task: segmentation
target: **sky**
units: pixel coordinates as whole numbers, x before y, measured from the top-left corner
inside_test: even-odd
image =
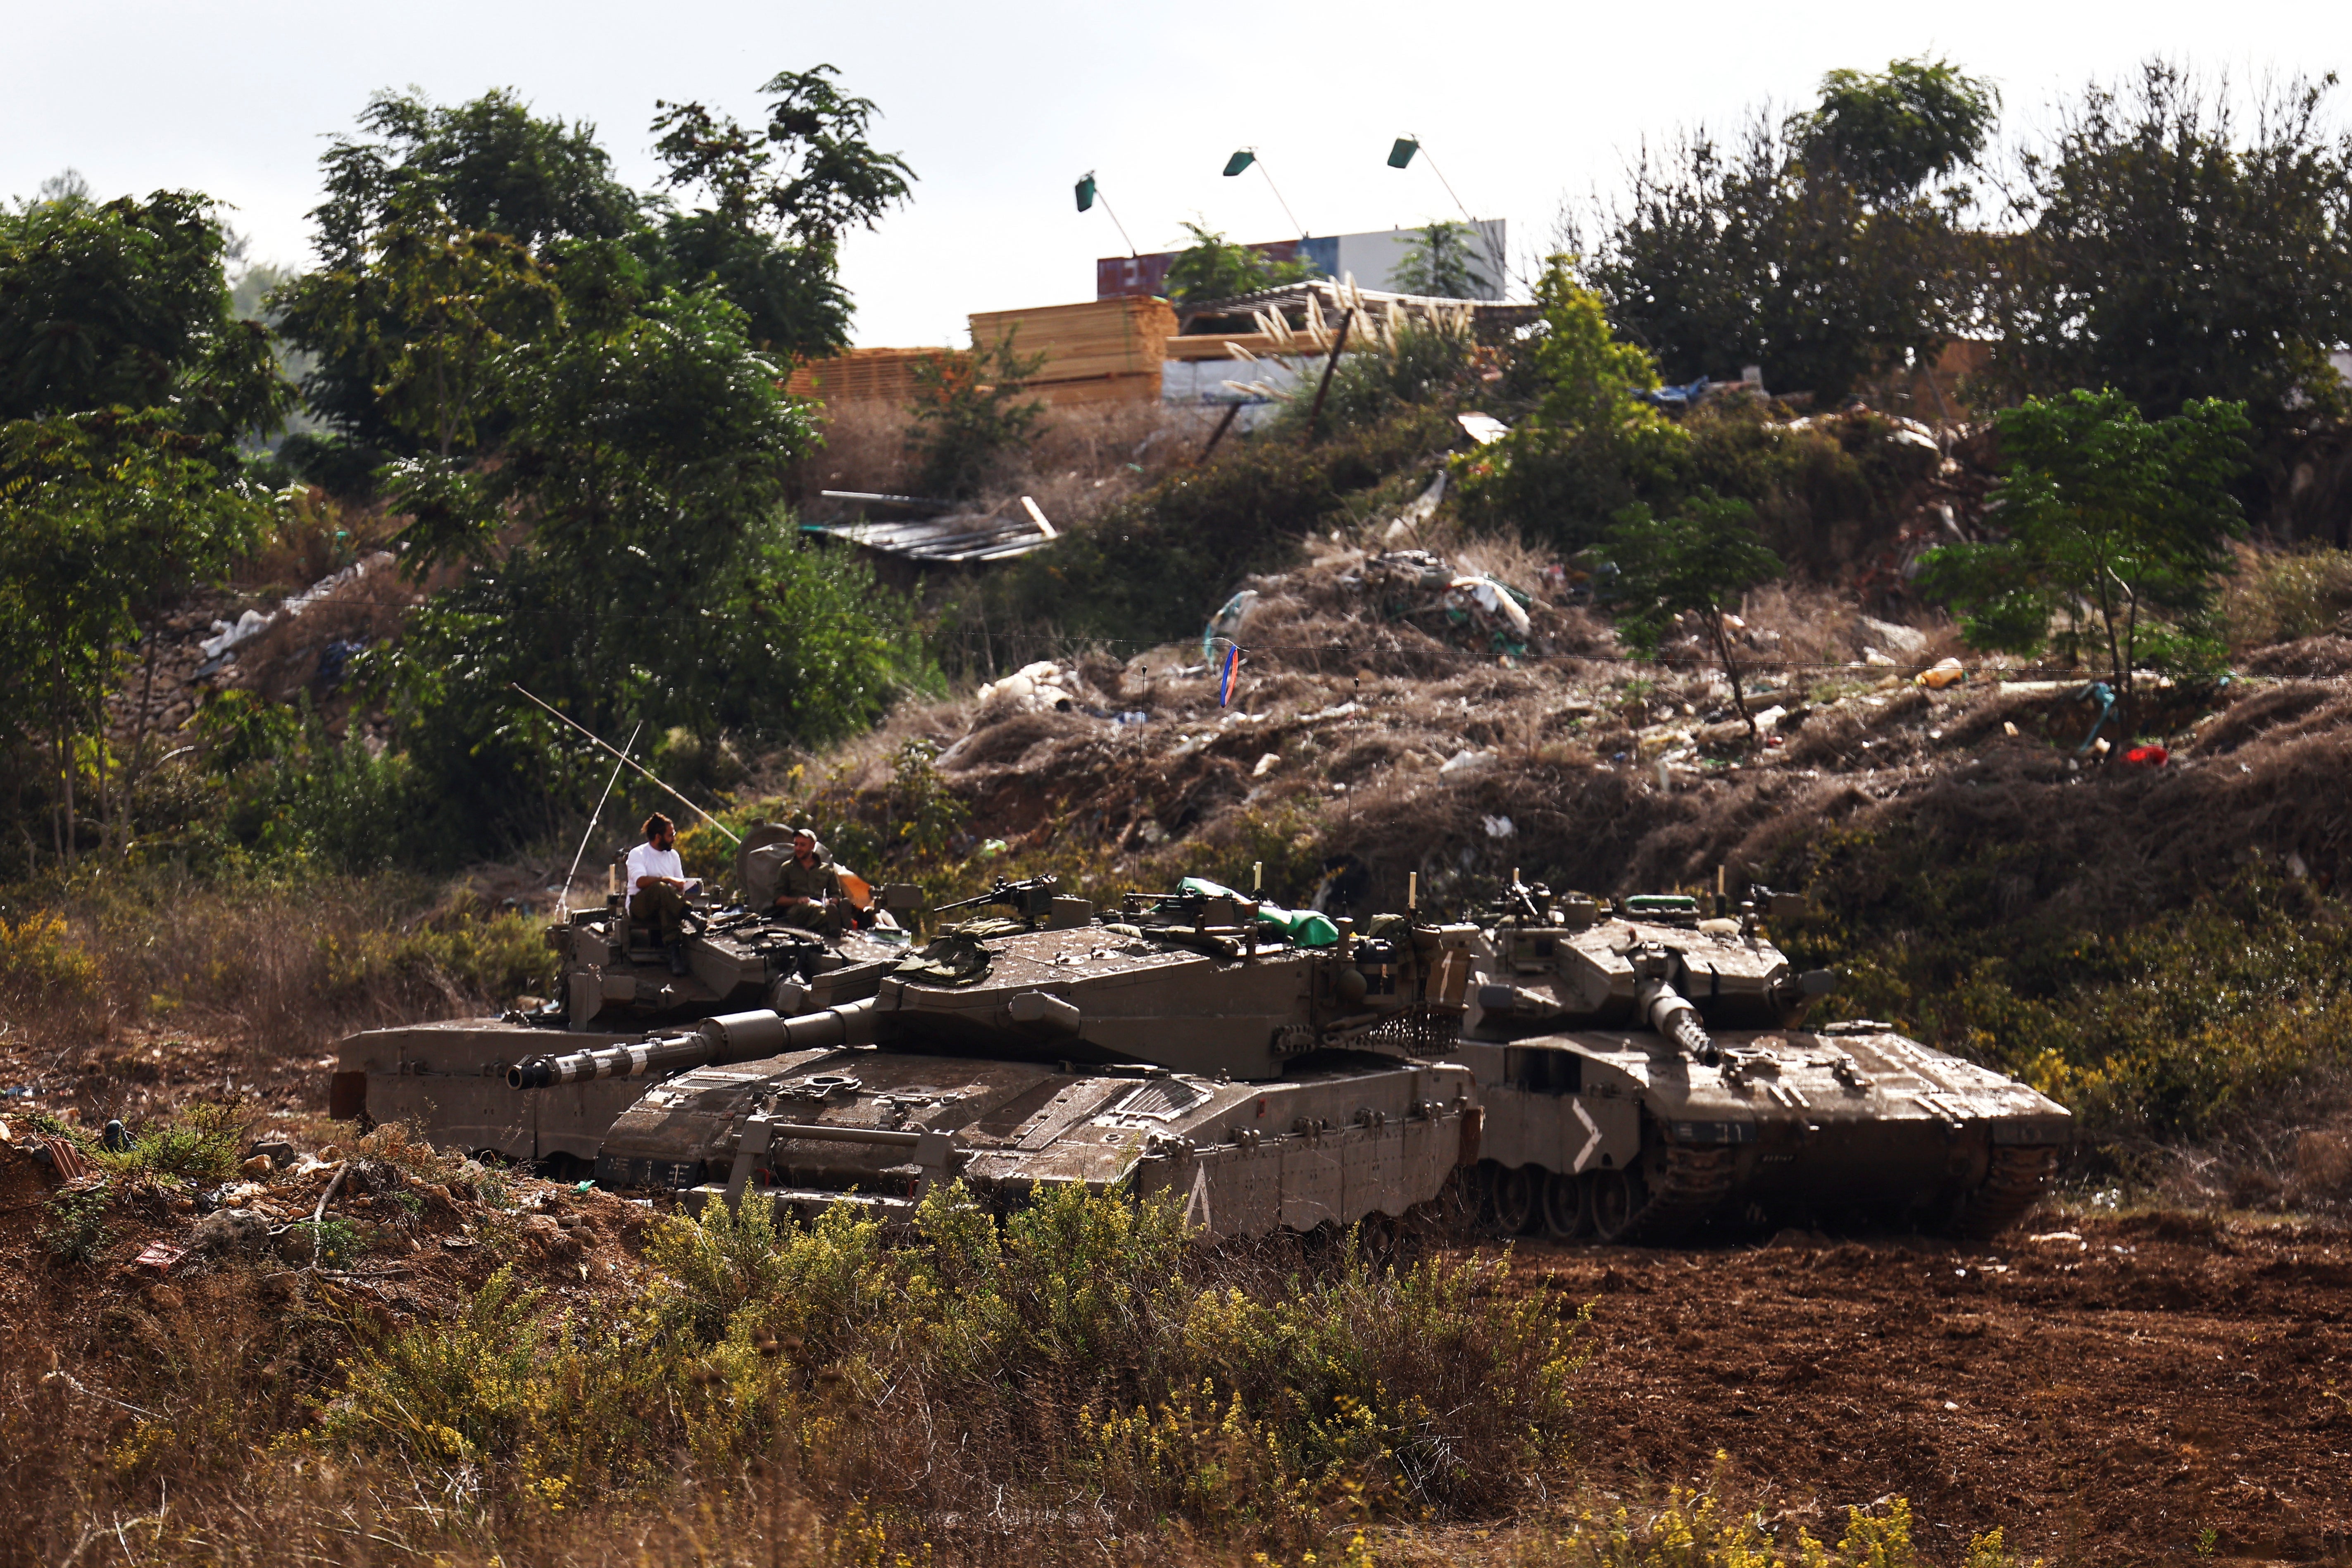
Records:
[[[1825,70],[1931,53],[1994,81],[2005,99],[2004,137],[2032,137],[2090,79],[2114,81],[2156,53],[2247,82],[2352,68],[2352,6],[1983,0],[1968,7],[1806,4],[1539,5],[1259,4],[1233,9],[1053,3],[737,4],[403,0],[397,5],[0,0],[8,86],[0,95],[0,198],[25,195],[69,165],[100,195],[194,187],[226,201],[256,260],[306,266],[320,153],[377,89],[415,88],[443,102],[509,87],[541,113],[595,123],[623,180],[650,187],[657,170],[647,129],[656,100],[698,100],[756,123],[760,85],[779,70],[834,64],[845,89],[877,101],[876,143],[905,156],[919,177],[912,202],[844,247],[860,345],[963,344],[966,313],[1091,300],[1096,258],[1127,251],[1105,208],[1076,214],[1070,187],[1089,169],[1139,249],[1169,248],[1191,218],[1249,241],[1288,237],[1292,227],[1258,170],[1230,180],[1218,172],[1235,147],[1253,145],[1301,225],[1315,234],[1356,232],[1460,216],[1427,163],[1433,159],[1475,216],[1507,219],[1515,264],[1542,252],[1562,204],[1614,189],[1634,151],[1699,121],[1730,127],[1758,104],[1803,105]],[[1391,140],[1412,133],[1429,156],[1402,173],[1384,165]],[[2338,90],[2336,118],[2352,120],[2352,91]]]

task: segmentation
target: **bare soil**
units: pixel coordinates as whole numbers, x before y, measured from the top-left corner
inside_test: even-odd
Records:
[[[2352,1561],[2352,1232],[2166,1213],[2098,1217],[2043,1211],[1987,1247],[1906,1237],[1838,1240],[1787,1235],[1767,1247],[1691,1251],[1521,1246],[1518,1287],[1554,1294],[1565,1314],[1591,1303],[1592,1360],[1582,1380],[1583,1480],[1625,1493],[1706,1477],[1719,1450],[1759,1495],[1832,1538],[1847,1508],[1896,1494],[1910,1499],[1923,1545],[1954,1559],[1973,1534],[1999,1526],[2020,1557],[2097,1564],[2189,1560],[2206,1548],[2222,1560],[2307,1563]]]

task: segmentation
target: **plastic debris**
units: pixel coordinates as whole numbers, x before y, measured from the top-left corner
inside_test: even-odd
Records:
[[[1515,836],[1516,828],[1512,819],[1507,816],[1483,816],[1481,819],[1482,826],[1488,837],[1496,839],[1506,839]]]
[[[1211,618],[1204,629],[1201,645],[1203,663],[1213,667],[1218,661],[1217,644],[1234,641],[1237,637],[1261,597],[1257,590],[1244,589],[1234,594]]]
[[[168,1273],[173,1265],[185,1255],[186,1248],[162,1242],[154,1242],[150,1244],[141,1251],[133,1261],[135,1267],[151,1270],[160,1275]]]
[[[1278,752],[1268,752],[1259,757],[1252,770],[1251,776],[1255,778],[1264,777],[1280,766],[1282,760]]]
[[[132,1147],[132,1141],[124,1124],[118,1119],[110,1121],[105,1124],[101,1137],[101,1148],[109,1152],[128,1152]]]
[[[1492,765],[1496,759],[1495,753],[1489,751],[1466,749],[1458,752],[1443,763],[1438,771],[1441,777],[1457,779],[1471,777],[1485,771]]]
[[[982,685],[976,695],[979,713],[983,717],[1000,717],[1009,712],[1072,711],[1088,692],[1075,673],[1052,661],[1038,661],[998,680]]]
[[[1464,432],[1480,446],[1491,445],[1509,433],[1509,427],[1497,418],[1482,413],[1470,412],[1457,415],[1457,423]]]
[[[1337,944],[1339,930],[1328,917],[1314,910],[1292,910],[1261,900],[1253,900],[1237,892],[1203,878],[1189,877],[1181,879],[1179,887],[1184,892],[1234,900],[1240,904],[1257,903],[1256,922],[1280,930],[1289,941],[1300,947],[1318,948]]]
[[[1958,658],[1948,657],[1915,678],[1915,684],[1929,689],[1944,689],[1961,683],[1966,679],[1966,670]]]
[[[2168,749],[2161,745],[2133,746],[2125,752],[2123,760],[2128,765],[2161,768],[2168,763],[2169,756]]]
[[[1897,661],[1874,647],[1866,645],[1862,649],[1863,658],[1865,665],[1875,667],[1894,667]]]

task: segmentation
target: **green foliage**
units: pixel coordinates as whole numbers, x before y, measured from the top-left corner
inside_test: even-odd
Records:
[[[1745,707],[1738,663],[1724,619],[1748,589],[1782,575],[1784,565],[1754,531],[1754,510],[1745,502],[1704,493],[1693,499],[1679,514],[1660,520],[1640,503],[1625,510],[1604,548],[1614,574],[1609,588],[1620,638],[1636,650],[1654,655],[1662,639],[1684,616],[1695,616],[1732,687],[1735,705],[1755,738],[1754,724]]]
[[[1889,1019],[1906,1033],[2026,1080],[2075,1110],[2092,1144],[2198,1137],[2262,1102],[2280,1085],[2314,1067],[2343,1066],[2352,1029],[2352,923],[2338,902],[2254,865],[2222,887],[2143,888],[2138,901],[2088,916],[2076,905],[2015,908],[2019,889],[2050,895],[2083,872],[2071,844],[1981,829],[1911,826],[1870,833],[1810,832],[1758,873],[1774,885],[1806,886],[1821,912],[1774,929],[1796,963],[1836,966],[1843,978],[1832,1001],[1839,1016]]]
[[[75,858],[79,844],[77,785],[88,762],[104,770],[102,704],[140,632],[135,613],[164,592],[218,574],[258,537],[268,503],[234,476],[235,459],[216,438],[192,435],[171,423],[171,412],[111,410],[0,424],[0,612],[19,630],[28,653],[0,681],[8,700],[0,735],[22,747],[37,736],[49,744],[48,776],[56,783],[51,842],[61,861]]]
[[[77,195],[30,203],[15,212],[0,211],[0,423],[110,408],[165,409],[173,428],[229,438],[275,424],[291,405],[291,390],[278,375],[259,324],[233,319],[223,268],[226,237],[213,202],[193,192],[159,192],[143,203],[127,196],[100,205]]]
[[[808,1485],[879,1502],[920,1475],[925,1509],[1009,1483],[1059,1497],[1078,1487],[1131,1518],[1176,1513],[1223,1534],[1277,1541],[1315,1538],[1325,1504],[1406,1518],[1475,1512],[1508,1496],[1522,1468],[1556,1455],[1565,1432],[1574,1333],[1540,1297],[1501,1289],[1507,1265],[1489,1259],[1379,1271],[1353,1252],[1316,1274],[1223,1268],[1195,1247],[1174,1205],[1057,1186],[1001,1220],[958,1186],[936,1190],[920,1204],[910,1245],[884,1246],[879,1225],[840,1205],[809,1226],[776,1224],[761,1203],[664,1222],[646,1253],[656,1278],[625,1318],[540,1317],[541,1303],[501,1272],[453,1325],[418,1325],[362,1353],[326,1425],[327,1441],[448,1471],[468,1464],[527,1499],[576,1499],[656,1483],[686,1460],[713,1475],[786,1447]],[[1008,1441],[1028,1457],[1019,1483],[988,1468]]]
[[[2311,546],[2298,551],[2248,552],[2221,591],[2219,615],[2232,650],[2244,650],[2326,633],[2352,634],[2352,551]]]
[[[2242,402],[2265,445],[2347,413],[2346,393],[2326,355],[2352,338],[2352,253],[2342,241],[2352,224],[2352,140],[2329,128],[2324,109],[2335,78],[2284,82],[2260,102],[2251,135],[2242,134],[2224,87],[2202,85],[2181,68],[2151,60],[2127,90],[2094,88],[2063,120],[2054,149],[2027,157],[2020,202],[2027,233],[2003,249],[1996,304],[2001,334],[1991,379],[2006,392],[2053,395],[2081,386],[2117,388],[2152,419],[2171,416],[2200,399]]]
[[[1391,274],[1392,286],[1400,292],[1456,299],[1482,297],[1500,293],[1490,275],[1494,260],[1485,253],[1481,232],[1469,223],[1439,219],[1419,229],[1402,246],[1402,255]]]
[[[812,438],[805,410],[779,393],[772,370],[747,347],[741,313],[710,295],[667,296],[611,331],[532,345],[514,357],[525,410],[507,436],[502,461],[491,468],[416,460],[399,469],[398,491],[415,507],[413,560],[478,563],[418,615],[386,672],[404,743],[427,795],[472,842],[544,832],[600,787],[605,765],[509,690],[517,682],[603,734],[641,719],[659,731],[679,725],[708,745],[730,733],[765,743],[824,742],[872,720],[919,670],[900,603],[877,593],[866,566],[800,543],[781,505],[786,472]],[[488,560],[496,531],[519,515],[533,526],[527,542]]]
[[[1254,247],[1227,240],[1223,234],[1190,220],[1183,225],[1192,240],[1171,262],[1165,284],[1168,299],[1178,305],[1228,299],[1318,276],[1311,263],[1301,259],[1275,260]]]
[[[1180,469],[1082,530],[1070,530],[1054,549],[1022,558],[979,584],[963,601],[965,614],[1012,632],[997,644],[996,665],[1006,668],[1055,652],[1063,637],[1100,637],[1129,645],[1193,636],[1242,574],[1273,568],[1288,558],[1301,538],[1347,517],[1369,514],[1379,501],[1402,502],[1419,488],[1417,467],[1457,440],[1459,428],[1442,408],[1404,406],[1372,426],[1341,430],[1309,448],[1274,435],[1228,443],[1208,465]],[[944,649],[941,658],[976,662],[969,650]]]
[[[47,1205],[47,1219],[38,1231],[38,1238],[52,1258],[66,1265],[86,1266],[99,1261],[116,1237],[116,1229],[109,1221],[112,1194],[107,1188],[101,1187],[79,1193],[60,1193]]]
[[[301,279],[285,291],[282,322],[289,335],[339,375],[363,377],[373,400],[370,425],[379,424],[399,438],[427,445],[446,458],[495,429],[506,403],[502,358],[514,344],[548,331],[561,321],[558,292],[524,245],[495,230],[462,226],[437,200],[422,192],[404,191],[387,207],[361,257]]]
[[[1406,322],[1387,332],[1365,329],[1360,321],[1332,376],[1322,408],[1320,430],[1369,429],[1406,411],[1424,407],[1458,405],[1475,392],[1475,343],[1465,325]],[[1257,433],[1262,441],[1295,440],[1303,436],[1312,394],[1294,396]]]
[[[842,94],[833,83],[834,68],[822,64],[806,72],[781,72],[761,89],[771,100],[765,131],[752,132],[698,103],[657,104],[656,151],[667,165],[666,186],[703,190],[709,205],[664,218],[657,276],[683,288],[708,277],[748,316],[751,341],[764,350],[803,355],[828,353],[847,345],[850,301],[836,281],[835,260],[840,236],[852,226],[872,229],[886,211],[908,199],[914,175],[902,158],[875,150],[866,139],[877,107],[870,100]]]
[[[2045,645],[2057,620],[2063,651],[2096,650],[2117,693],[2129,704],[2133,672],[2156,655],[2176,651],[2181,626],[2191,627],[2212,599],[2215,578],[2234,565],[2228,542],[2244,531],[2242,514],[2230,486],[2244,464],[2246,416],[2239,404],[2191,403],[2171,417],[2148,423],[2124,394],[2079,392],[2051,401],[2032,400],[1999,416],[2005,475],[1987,519],[2004,536],[1992,543],[1949,545],[1930,552],[1920,574],[1921,591],[1964,608],[1963,636],[1974,646],[2030,653]]]
[[[251,1121],[251,1113],[239,1104],[199,1101],[183,1108],[171,1121],[139,1128],[128,1151],[94,1151],[95,1162],[120,1178],[151,1175],[176,1178],[205,1185],[216,1185],[232,1176],[243,1156]]]
[[[1877,201],[1895,200],[1976,162],[1999,112],[1999,92],[1986,80],[1967,76],[1948,61],[1923,58],[1893,61],[1884,73],[1874,75],[1839,68],[1823,75],[1816,109],[1797,118],[1796,135],[1806,155]]]
[[[1041,402],[1019,400],[1025,384],[1045,363],[1046,354],[1019,354],[1011,332],[992,344],[964,353],[936,353],[914,366],[913,418],[907,434],[908,451],[917,463],[916,487],[925,497],[968,499],[1001,475],[1008,461],[1028,448],[1045,405]]]
[[[1655,157],[1643,154],[1623,203],[1606,215],[1585,269],[1622,330],[1651,350],[1674,378],[1727,377],[1746,363],[1760,364],[1772,385],[1839,400],[1861,381],[1911,361],[1928,362],[1971,315],[1980,266],[1975,240],[1959,226],[1969,190],[1918,191],[1917,183],[1973,156],[1991,113],[1990,89],[1939,62],[1897,61],[1882,77],[1831,72],[1816,108],[1780,125],[1758,116],[1736,146],[1725,147],[1699,129]]]

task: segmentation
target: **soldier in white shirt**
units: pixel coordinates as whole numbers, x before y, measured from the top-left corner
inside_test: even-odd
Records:
[[[694,883],[685,877],[681,859],[675,848],[677,835],[673,822],[665,815],[656,812],[644,824],[645,842],[632,848],[627,857],[625,879],[628,892],[628,912],[632,918],[652,925],[656,944],[665,950],[672,974],[683,975],[688,971],[683,954],[683,920],[687,907],[686,897]]]

